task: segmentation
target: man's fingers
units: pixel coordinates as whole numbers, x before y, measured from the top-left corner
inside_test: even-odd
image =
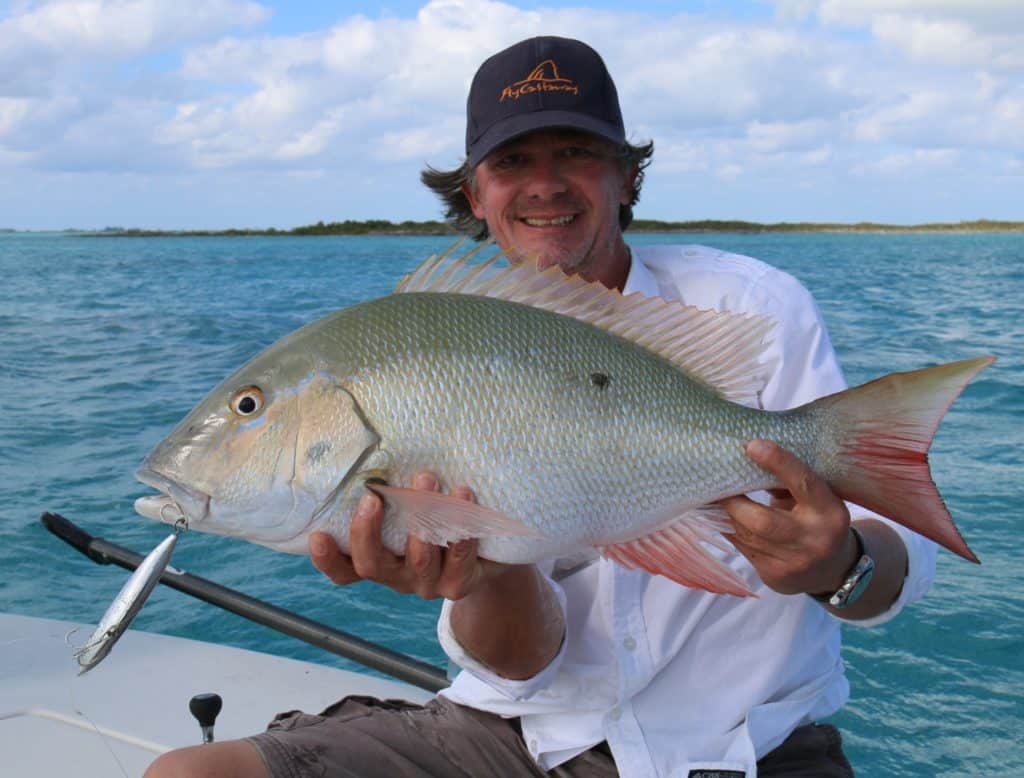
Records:
[[[478,544],[477,539],[466,539],[451,545],[445,552],[443,566],[438,584],[439,592],[448,599],[457,600],[467,595],[477,583],[481,572],[480,561],[477,556]]]
[[[360,500],[350,523],[349,536],[350,555],[356,572],[360,577],[377,580],[402,565],[399,558],[384,547],[381,537],[381,529],[384,513],[384,504],[376,494],[366,493]]]
[[[436,477],[432,472],[426,471],[419,471],[414,475],[412,485],[414,489],[434,491],[440,491],[440,485]]]
[[[310,558],[314,566],[334,582],[342,585],[352,583],[361,579],[356,572],[350,558],[341,551],[332,537],[324,532],[316,532],[311,534],[309,541]]]
[[[468,538],[445,549],[409,534],[403,556],[396,555],[384,546],[381,535],[385,511],[384,501],[376,494],[368,491],[360,500],[353,514],[349,531],[350,557],[343,554],[329,536],[311,538],[310,550],[314,565],[337,583],[348,583],[363,579],[374,580],[400,592],[413,592],[428,599],[440,596],[457,599],[466,595],[478,582],[485,567],[477,556],[478,541]],[[440,482],[430,471],[420,471],[413,476],[412,487],[419,490],[440,491]],[[452,490],[452,495],[459,499],[475,502],[475,495],[467,486],[460,486]]]
[[[777,526],[774,513],[762,505],[743,495],[739,495],[719,501],[732,518],[735,530],[734,535],[738,540],[746,544],[759,545],[762,539],[772,539],[777,532]]]
[[[437,585],[442,569],[442,549],[438,546],[421,540],[410,534],[407,539],[405,554],[405,565],[410,574],[410,584],[414,592],[426,599],[431,599],[438,596]]]
[[[480,575],[479,560],[477,556],[478,540],[471,537],[450,545],[445,552],[438,588],[443,597],[453,600],[461,599],[472,589]],[[450,492],[453,497],[471,502],[476,502],[475,494],[467,486],[459,485]]]
[[[756,464],[775,475],[792,496],[798,504],[805,503],[821,504],[822,501],[831,501],[834,496],[828,484],[808,467],[805,463],[789,452],[771,441],[757,439],[749,442],[746,448],[746,453]]]

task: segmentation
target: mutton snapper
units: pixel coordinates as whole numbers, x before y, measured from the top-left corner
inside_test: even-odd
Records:
[[[524,264],[504,269],[443,256],[430,258],[390,295],[332,313],[271,345],[213,390],[146,458],[136,477],[164,494],[137,500],[140,514],[216,534],[233,535],[286,552],[305,553],[311,531],[328,531],[346,551],[350,516],[366,487],[385,498],[384,545],[402,554],[408,532],[438,545],[477,536],[482,557],[518,564],[574,554],[591,547],[629,568],[638,567],[708,591],[744,595],[751,590],[706,544],[729,552],[727,516],[713,502],[727,496],[781,486],[743,453],[749,439],[768,438],[789,449],[825,478],[841,497],[896,520],[973,562],[977,560],[958,532],[931,479],[926,454],[941,416],[972,377],[993,360],[987,357],[894,375],[780,413],[754,408],[767,368],[758,361],[773,322],[695,309],[655,298],[622,295],[552,268],[542,271]],[[410,487],[413,474],[423,468],[434,471],[442,483],[469,485],[480,505]]]

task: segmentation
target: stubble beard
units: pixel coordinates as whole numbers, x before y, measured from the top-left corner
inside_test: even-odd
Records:
[[[558,265],[566,275],[583,275],[594,264],[593,251],[594,246],[585,246],[573,247],[555,245],[542,248],[528,248],[514,245],[504,250],[511,264],[519,264],[524,261],[536,261],[541,269]]]

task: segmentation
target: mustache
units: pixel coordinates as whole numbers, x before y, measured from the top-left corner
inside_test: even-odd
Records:
[[[514,204],[511,212],[517,218],[541,218],[550,217],[553,211],[558,211],[553,215],[575,215],[585,210],[585,205],[572,195],[552,197],[543,201],[533,200]]]

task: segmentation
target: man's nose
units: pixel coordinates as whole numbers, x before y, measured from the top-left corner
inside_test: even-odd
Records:
[[[568,191],[569,185],[561,161],[555,158],[542,158],[535,161],[529,178],[528,193],[531,197],[548,198],[562,194]]]

